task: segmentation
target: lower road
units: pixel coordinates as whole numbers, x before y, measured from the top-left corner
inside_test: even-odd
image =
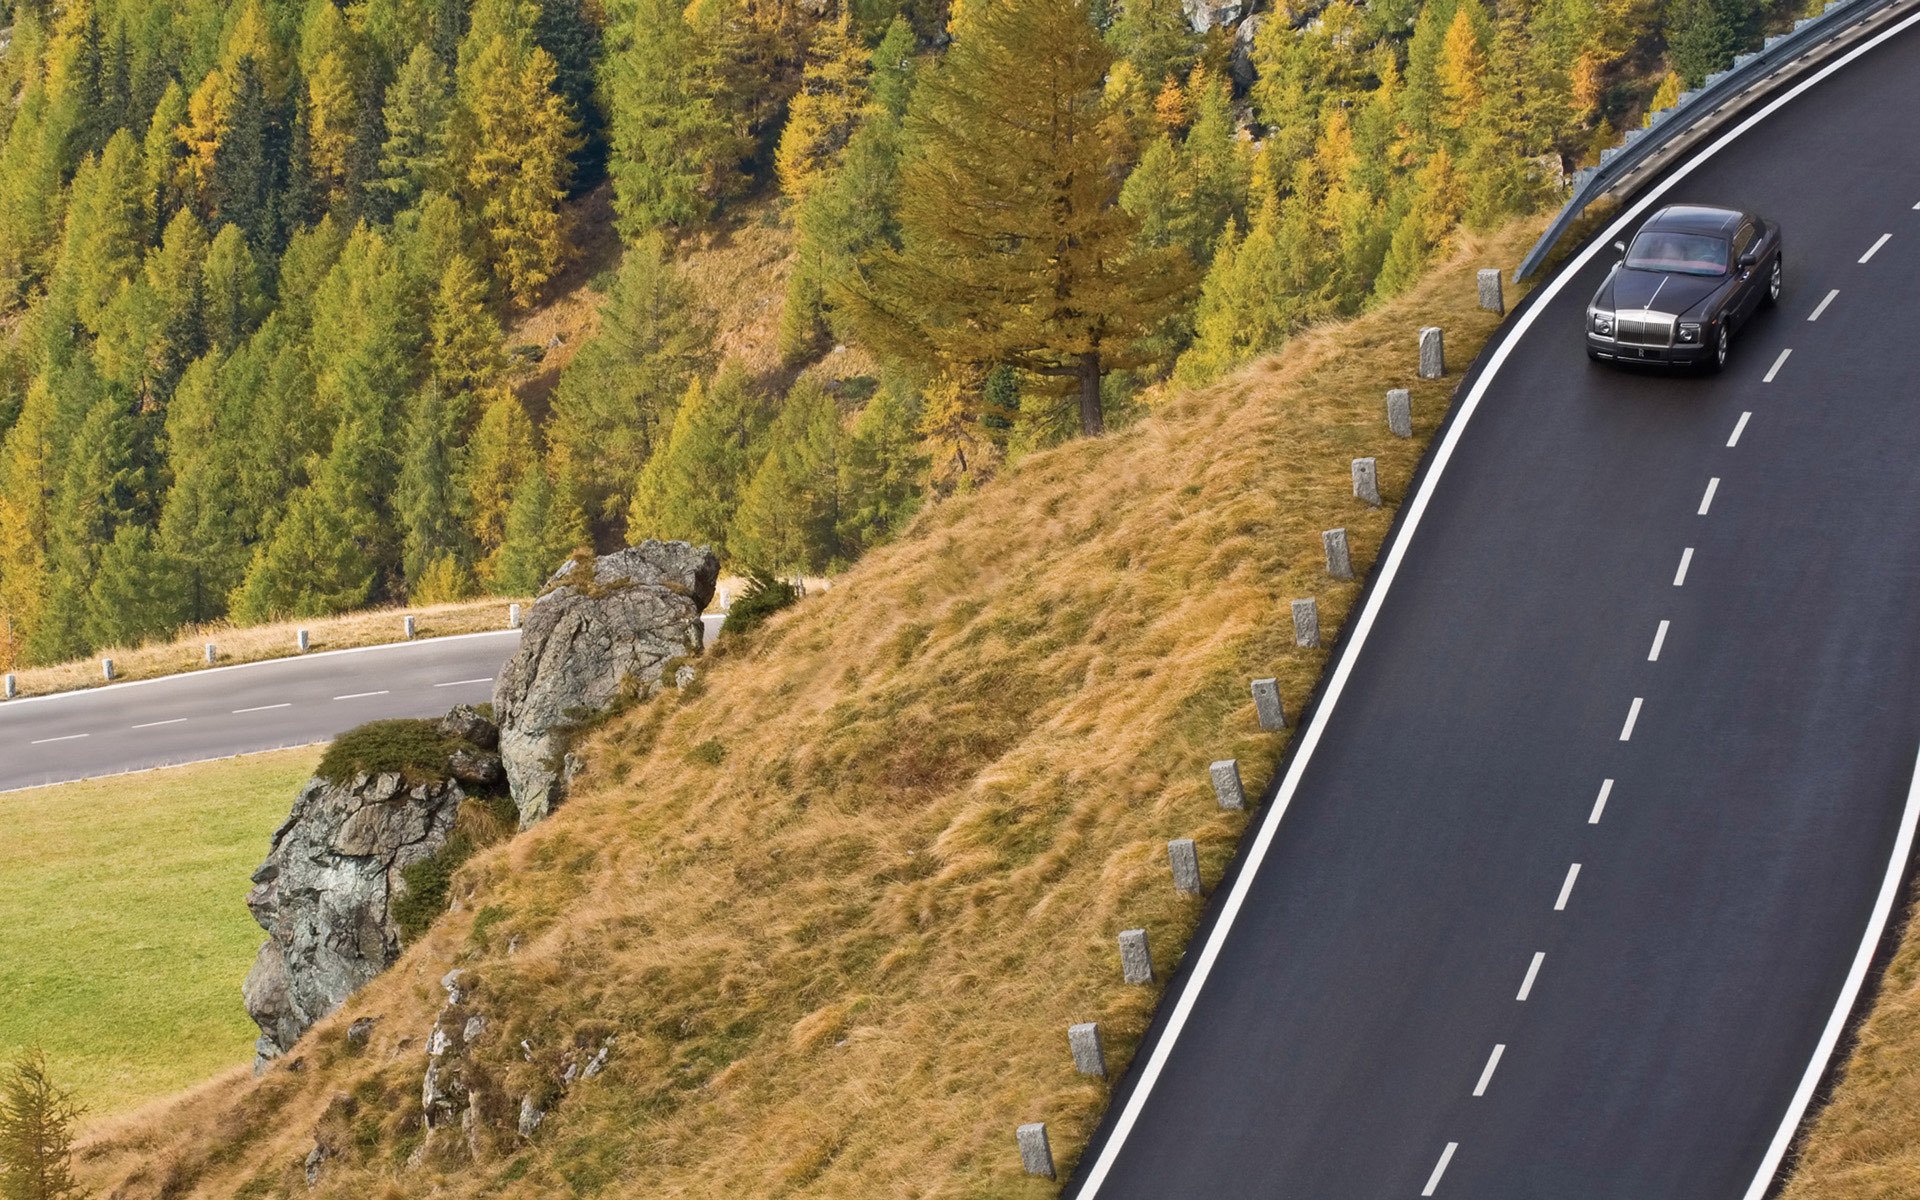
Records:
[[[1729,370],[1717,379],[1628,372],[1585,361],[1582,310],[1615,256],[1601,243],[1518,320],[1447,432],[1273,803],[1193,949],[1068,1191],[1081,1200],[1220,1196],[1246,1200],[1761,1200],[1857,997],[1911,852],[1920,716],[1920,404],[1920,27],[1912,22],[1672,175],[1646,201],[1711,203],[1756,211],[1784,226],[1788,285],[1781,303],[1736,334]]]

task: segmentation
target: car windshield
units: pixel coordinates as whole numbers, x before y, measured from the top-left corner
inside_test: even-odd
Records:
[[[1707,276],[1724,275],[1728,268],[1728,244],[1724,239],[1701,234],[1646,229],[1634,240],[1626,260],[1626,266],[1633,269]]]

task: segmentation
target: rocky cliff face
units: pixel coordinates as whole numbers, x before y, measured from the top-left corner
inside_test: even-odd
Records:
[[[676,662],[700,653],[703,637],[700,615],[712,598],[719,562],[708,548],[649,540],[641,545],[589,561],[574,559],[557,571],[527,617],[519,649],[497,680],[493,707],[501,728],[500,750],[522,829],[542,820],[563,798],[568,774],[567,734],[621,698],[649,696],[661,688],[663,676]]]

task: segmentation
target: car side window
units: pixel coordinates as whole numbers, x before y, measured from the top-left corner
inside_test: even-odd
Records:
[[[1742,224],[1733,241],[1733,261],[1737,264],[1740,260],[1753,245],[1756,239],[1756,231],[1754,226],[1750,221]]]

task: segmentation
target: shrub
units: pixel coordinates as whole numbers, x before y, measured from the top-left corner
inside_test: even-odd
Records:
[[[437,721],[429,719],[396,719],[371,722],[342,734],[329,747],[315,771],[317,776],[333,783],[343,783],[360,774],[400,773],[410,786],[447,778],[447,758],[461,743],[441,731]]]
[[[800,591],[791,583],[757,571],[749,576],[745,590],[728,611],[721,630],[722,636],[735,637],[751,632],[775,613],[797,602]]]

